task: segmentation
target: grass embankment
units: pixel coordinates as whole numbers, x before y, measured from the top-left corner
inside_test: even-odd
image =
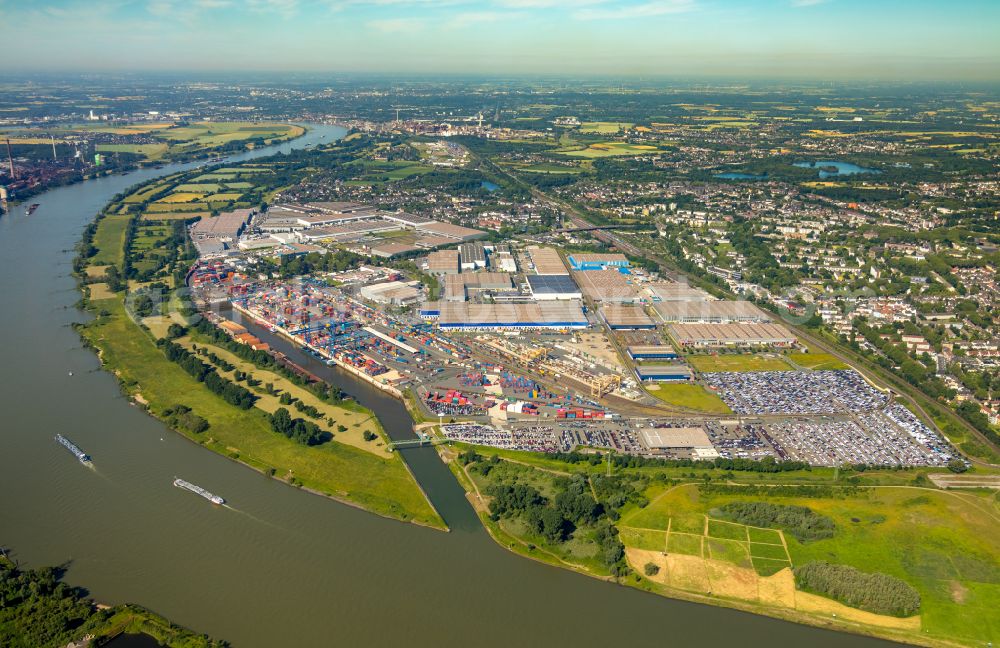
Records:
[[[646,387],[647,391],[652,395],[667,404],[701,412],[716,414],[728,414],[733,413],[718,396],[710,392],[700,385],[683,383],[670,383],[658,385],[651,385]]]
[[[276,408],[276,396],[269,396],[260,388],[254,388],[258,406],[244,411],[224,401],[170,360],[157,348],[153,334],[133,321],[125,309],[123,293],[109,293],[105,299],[89,300],[90,309],[104,314],[78,329],[82,337],[98,350],[104,366],[118,376],[126,393],[143,402],[151,414],[165,420],[167,410],[182,404],[209,422],[209,430],[199,433],[179,431],[197,443],[275,477],[389,517],[445,529],[444,522],[433,509],[399,455],[385,453],[385,448],[363,440],[364,432],[382,432],[371,412],[323,402],[277,373],[257,368],[218,348],[213,351],[264,384],[270,383],[320,410],[326,420],[335,421],[327,429],[334,439],[318,446],[305,446],[272,431],[268,414]],[[103,218],[92,241],[99,250],[89,261],[102,264],[122,259],[126,224],[117,216]],[[164,322],[156,322],[155,328],[162,334]],[[304,416],[290,407],[293,418]],[[152,228],[145,238],[156,235]]]
[[[720,354],[718,355],[689,355],[684,358],[691,367],[702,373],[724,372],[788,371],[794,369],[782,357],[769,355],[751,354]]]

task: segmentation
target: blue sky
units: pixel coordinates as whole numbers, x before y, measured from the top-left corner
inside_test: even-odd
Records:
[[[39,70],[282,70],[411,73],[693,75],[895,80],[1000,79],[1000,0],[236,0],[0,0],[0,70],[11,72]]]

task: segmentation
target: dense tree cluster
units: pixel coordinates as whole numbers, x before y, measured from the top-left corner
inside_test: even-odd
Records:
[[[59,582],[60,571],[54,568],[34,570],[18,570],[5,560],[0,559],[0,645],[10,648],[36,648],[48,646],[62,646],[86,632],[85,627],[95,613],[89,601],[85,599],[82,591]]]
[[[292,418],[286,408],[279,408],[270,417],[271,426],[274,431],[286,437],[304,445],[311,446],[322,444],[331,438],[330,434],[320,430],[317,424],[300,418]]]
[[[863,572],[849,565],[833,564],[821,561],[807,563],[794,569],[796,584],[800,589],[830,597],[846,605],[875,613],[904,617],[911,616],[919,611],[921,600],[919,592],[902,580],[886,574]]]
[[[517,518],[533,533],[552,543],[558,544],[570,539],[578,529],[592,530],[592,536],[600,551],[600,559],[613,575],[622,575],[628,570],[624,562],[624,547],[620,541],[607,506],[593,497],[586,475],[579,474],[555,479],[553,483],[556,493],[553,498],[546,498],[534,485],[507,478],[508,473],[504,470],[504,477],[488,485],[483,491],[491,497],[490,508],[491,518],[495,521],[505,518]],[[461,463],[474,464],[473,469],[487,477],[504,463],[496,455],[486,460],[471,449],[460,456]],[[612,491],[609,484],[597,493]],[[627,497],[616,500],[623,503]]]
[[[198,434],[206,431],[209,427],[208,421],[202,417],[196,414],[187,406],[178,404],[163,411],[163,415],[166,421],[172,428],[191,433]]]
[[[92,645],[103,645],[108,636],[121,630],[119,613],[126,610],[139,627],[165,645],[182,645],[192,648],[225,648],[229,644],[200,635],[196,635],[136,606],[126,605],[99,610],[87,597],[84,590],[60,582],[62,568],[20,569],[0,556],[0,645],[4,648],[59,648],[90,633],[99,638]]]
[[[775,504],[768,502],[731,502],[718,509],[723,517],[749,526],[779,528],[791,534],[802,542],[814,541],[833,537],[836,531],[836,526],[832,519],[817,513],[807,507]]]
[[[161,346],[166,357],[177,364],[189,374],[227,402],[241,409],[248,409],[252,407],[257,398],[250,391],[220,376],[216,371],[185,348],[171,341],[159,340],[157,344]]]

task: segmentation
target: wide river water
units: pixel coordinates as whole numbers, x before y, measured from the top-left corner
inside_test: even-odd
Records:
[[[386,519],[286,486],[185,440],[123,399],[113,377],[100,369],[95,353],[82,347],[70,324],[86,317],[73,307],[79,296],[70,274],[74,248],[83,228],[110,198],[133,184],[192,165],[171,165],[54,189],[34,199],[41,207],[30,217],[21,208],[0,217],[0,334],[3,345],[0,391],[0,540],[27,566],[68,564],[67,582],[87,588],[98,601],[140,603],[183,625],[231,641],[235,647],[408,645],[413,646],[562,646],[567,645],[868,647],[887,643],[718,608],[671,600],[600,581],[515,556],[494,543],[481,526],[458,484],[430,447],[404,452],[408,463],[453,532],[445,533]],[[377,412],[389,434],[398,438],[413,434],[409,416],[399,402],[313,360],[309,367],[336,382]],[[226,497],[233,509],[216,507],[170,484],[175,474]],[[337,127],[315,126],[305,137],[277,148],[286,150],[332,140],[345,133]],[[68,436],[94,457],[95,469],[86,469],[52,439],[57,432]]]

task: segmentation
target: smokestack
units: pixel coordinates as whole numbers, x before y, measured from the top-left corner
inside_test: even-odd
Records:
[[[12,180],[16,179],[15,170],[13,162],[10,144],[9,138],[6,138],[6,145],[8,156],[9,165],[9,169]]]
[[[54,136],[50,135],[50,137],[52,145],[53,159],[57,161],[57,157],[56,146],[54,139]]]

